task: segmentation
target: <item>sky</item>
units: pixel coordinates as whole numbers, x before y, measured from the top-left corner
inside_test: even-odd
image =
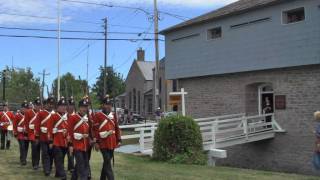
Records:
[[[1,29],[1,27],[12,27],[56,30],[58,26],[56,18],[57,16],[57,0],[0,0],[0,70],[7,66],[11,67],[24,68],[30,67],[37,77],[41,77],[40,73],[45,69],[50,75],[46,76],[46,83],[50,88],[52,81],[58,76],[57,65],[57,50],[58,44],[56,39],[50,39],[15,38],[1,37],[1,35],[18,35],[47,36],[56,37],[58,32],[46,32],[13,30]],[[89,2],[112,5],[115,7],[108,7],[70,2],[61,0],[61,30],[68,30],[103,32],[103,18],[108,17],[108,32],[131,32],[136,33],[153,32],[153,23],[150,19],[153,11],[153,0],[78,0]],[[72,40],[61,40],[60,52],[61,66],[61,75],[70,72],[78,78],[87,79],[86,73],[87,59],[89,63],[89,73],[88,78],[90,84],[94,84],[99,73],[98,68],[104,64],[104,41]],[[162,13],[160,15],[159,29],[161,30],[182,22],[187,19],[195,17],[223,6],[237,0],[158,0],[158,7],[160,12],[172,13],[179,16],[179,18]],[[108,41],[107,50],[108,66],[113,66],[117,72],[121,73],[125,78],[133,61],[136,57],[136,50],[140,47],[146,51],[146,60],[150,61],[154,61],[154,42],[150,41],[140,41],[136,42],[128,41]],[[74,33],[62,32],[61,37],[103,38],[103,33]],[[146,38],[153,38],[153,34],[144,34],[140,36],[137,34],[113,34],[109,33],[107,38],[123,38],[127,39]],[[160,57],[165,57],[164,42],[160,42]],[[119,8],[115,6],[121,6],[139,8],[144,11],[127,8]],[[160,38],[165,39],[162,35]]]

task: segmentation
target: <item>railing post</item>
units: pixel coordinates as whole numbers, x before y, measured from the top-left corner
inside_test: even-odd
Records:
[[[211,148],[211,149],[215,149],[216,147],[216,134],[218,127],[217,129],[218,122],[216,121],[214,121],[213,120],[211,129],[212,133],[212,143],[213,141]]]
[[[155,126],[156,125],[152,125],[151,128],[151,136],[152,140],[154,140]]]
[[[140,132],[140,137],[139,141],[140,145],[140,152],[143,153],[144,151],[144,143],[145,145],[144,140],[144,129],[141,129]]]
[[[245,116],[242,120],[243,127],[244,129],[244,134],[245,134],[247,141],[248,139],[248,122],[246,117]]]

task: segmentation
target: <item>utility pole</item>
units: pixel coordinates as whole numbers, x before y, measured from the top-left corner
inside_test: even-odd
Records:
[[[42,73],[39,73],[39,75],[42,75],[42,81],[41,96],[41,102],[43,102],[44,96],[45,81],[45,76],[51,75],[49,74],[51,73],[46,73],[46,72],[45,68]]]
[[[108,26],[107,16],[104,20],[103,18],[104,22],[104,27],[105,33],[104,31],[105,39],[105,48],[104,61],[104,65],[103,80],[104,87],[103,88],[103,94],[104,92],[103,96],[105,96],[107,93],[107,81],[106,83],[107,79],[107,34],[108,36],[107,31],[107,24]]]
[[[155,88],[154,93],[154,110],[156,110],[159,105],[158,106],[159,98],[159,94],[158,96],[159,91],[158,90],[159,72],[159,39],[158,41],[159,33],[158,35],[159,27],[159,16],[157,4],[157,0],[154,0],[154,30],[155,48],[155,59],[156,63],[155,68],[154,87]]]
[[[3,102],[7,101],[6,100],[6,91],[5,93],[6,89],[6,70],[3,70],[2,76],[3,80]]]
[[[58,18],[57,16],[58,30],[58,42],[57,46],[58,45],[57,49],[58,49],[57,55],[58,57],[58,61],[57,66],[58,64],[58,69],[57,86],[57,99],[59,102],[60,98],[60,48],[61,32],[61,23],[60,18],[61,20],[60,5],[60,0],[57,0],[57,12]]]
[[[86,76],[87,86],[87,90],[86,94],[89,95],[89,50],[90,46],[88,43],[87,50],[87,67]]]

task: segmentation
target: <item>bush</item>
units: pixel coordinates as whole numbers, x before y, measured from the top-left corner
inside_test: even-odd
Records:
[[[202,165],[206,163],[206,157],[203,150],[202,142],[202,138],[199,126],[197,124],[192,118],[180,116],[170,116],[160,121],[159,126],[155,133],[153,151],[153,158],[156,160],[165,161],[173,163],[194,164],[200,164]]]

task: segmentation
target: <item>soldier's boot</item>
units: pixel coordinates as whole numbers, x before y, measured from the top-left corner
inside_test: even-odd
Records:
[[[11,141],[7,141],[6,145],[6,149],[10,149],[10,147]]]

